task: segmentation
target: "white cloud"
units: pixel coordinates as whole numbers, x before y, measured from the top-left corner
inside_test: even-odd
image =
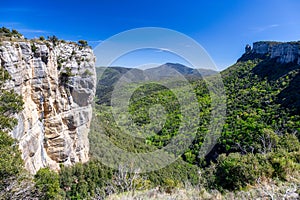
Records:
[[[48,31],[36,29],[18,29],[19,32],[24,33],[50,33]]]
[[[89,43],[99,43],[103,42],[103,40],[88,40]]]

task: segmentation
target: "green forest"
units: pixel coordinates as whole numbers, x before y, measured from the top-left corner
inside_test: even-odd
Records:
[[[102,199],[109,198],[114,199],[123,194],[137,195],[144,191],[153,190],[170,195],[188,186],[195,189],[196,197],[200,199],[214,199],[213,193],[217,192],[221,195],[237,194],[241,191],[245,192],[264,183],[280,185],[292,184],[297,186],[295,192],[300,195],[299,185],[300,181],[300,109],[300,69],[297,63],[280,64],[267,56],[259,58],[247,55],[240,58],[237,63],[222,71],[221,76],[226,90],[226,116],[221,135],[211,151],[204,158],[198,155],[209,127],[211,112],[211,98],[205,82],[202,78],[189,77],[189,84],[196,96],[201,116],[194,116],[199,122],[193,142],[183,154],[173,163],[159,170],[142,174],[130,163],[125,163],[115,170],[103,164],[99,158],[104,154],[101,139],[104,135],[116,146],[127,151],[137,153],[153,151],[165,147],[179,131],[179,126],[182,120],[191,121],[195,119],[184,119],[180,109],[180,104],[174,93],[157,82],[147,82],[141,85],[135,91],[136,83],[131,83],[124,86],[121,92],[134,94],[130,97],[128,111],[136,126],[143,127],[146,132],[155,133],[145,138],[137,138],[125,133],[115,121],[112,111],[112,106],[108,103],[111,97],[114,84],[121,75],[109,68],[105,70],[99,83],[105,80],[116,80],[108,83],[106,88],[107,92],[103,94],[103,85],[98,84],[91,130],[89,134],[90,148],[90,161],[84,164],[78,163],[71,167],[61,166],[60,172],[54,172],[47,168],[41,169],[33,177],[25,171],[18,146],[18,142],[10,137],[8,133],[13,129],[17,122],[13,114],[20,112],[23,106],[22,98],[13,91],[7,91],[4,86],[5,82],[10,79],[8,72],[1,65],[0,72],[0,125],[0,199],[24,198],[35,199]],[[155,103],[164,106],[166,118],[162,129],[157,132],[151,126],[147,126],[154,118],[150,116],[149,110]],[[183,93],[188,90],[185,85],[175,79],[166,81],[176,82],[175,90]],[[265,192],[268,199],[276,198],[276,194],[272,195]],[[206,77],[213,80],[213,74]],[[8,30],[0,30],[6,33]],[[281,191],[284,195],[287,191]]]

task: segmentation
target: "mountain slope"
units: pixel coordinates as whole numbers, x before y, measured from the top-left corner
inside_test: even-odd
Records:
[[[111,95],[115,85],[123,75],[125,75],[133,78],[134,80],[139,81],[144,79],[143,71],[138,69],[131,68],[115,67],[110,67],[106,68],[104,67],[96,67],[96,71],[98,80],[96,91],[97,103],[100,104],[105,104],[110,105],[110,103]]]
[[[155,80],[158,81],[164,79],[172,78],[182,76],[189,80],[196,80],[204,76],[209,76],[215,74],[216,72],[212,70],[206,69],[196,69],[188,67],[178,63],[167,63],[160,66],[153,68],[147,69],[144,71],[146,75],[146,76],[150,77],[151,80]]]
[[[199,117],[199,126],[196,133],[195,139],[176,164],[169,168],[165,168],[163,174],[172,174],[172,181],[193,180],[194,177],[198,177],[200,181],[204,181],[206,187],[211,189],[228,190],[237,190],[256,183],[258,179],[262,178],[267,180],[272,179],[289,180],[299,174],[300,168],[300,145],[299,140],[300,134],[300,118],[297,106],[292,104],[299,102],[298,91],[293,90],[298,87],[299,66],[296,62],[299,56],[292,54],[295,52],[280,46],[275,47],[283,50],[274,49],[261,51],[256,47],[241,57],[237,63],[221,72],[227,96],[227,111],[225,123],[220,137],[215,146],[204,159],[198,156],[209,127],[211,111],[211,99],[204,79],[190,80],[189,83],[197,97],[200,110]],[[129,103],[128,111],[136,126],[140,127],[145,132],[153,131],[156,133],[144,138],[136,138],[129,135],[133,133],[131,129],[121,130],[118,124],[126,124],[126,121],[122,121],[117,124],[111,111],[111,107],[104,104],[100,105],[97,109],[99,120],[98,124],[103,124],[104,129],[97,128],[91,133],[90,137],[94,138],[91,144],[91,152],[101,155],[97,133],[101,129],[101,133],[105,135],[118,147],[133,152],[146,152],[152,149],[160,149],[170,144],[172,138],[178,134],[181,120],[191,121],[195,118],[183,119],[180,106],[174,92],[163,86],[159,81],[150,81],[132,91],[137,83],[133,82],[125,85],[121,93],[132,93]],[[166,118],[161,130],[147,129],[148,124],[161,119],[151,117],[151,107],[158,104],[162,105],[166,113]],[[165,179],[157,171],[155,178],[150,174],[149,180],[156,185],[166,185]],[[193,173],[188,177],[180,171],[176,171],[177,167],[185,170],[188,166],[193,166]],[[183,85],[177,84],[173,90],[184,93],[186,89]],[[164,74],[164,65],[153,70],[157,75]],[[181,68],[184,74],[193,74],[192,70]],[[201,172],[201,177],[194,173],[195,167]],[[286,55],[291,55],[286,59],[280,59]],[[280,56],[274,57],[273,52]],[[209,78],[215,78],[212,74]],[[163,81],[174,81],[167,79]],[[212,160],[216,164],[211,164]]]
[[[96,90],[97,102],[99,104],[105,104],[110,105],[110,98],[113,90],[116,83],[121,79],[126,82],[127,78],[129,82],[152,81],[158,81],[171,79],[175,77],[180,78],[184,78],[190,81],[201,79],[202,77],[214,75],[217,72],[212,70],[206,69],[196,69],[185,66],[181,64],[175,63],[167,63],[157,67],[144,70],[134,68],[114,67],[97,67],[96,71],[98,79],[97,92]]]
[[[221,136],[218,142],[210,153],[206,156],[206,161],[215,160],[219,154],[235,152],[254,152],[258,153],[262,152],[269,151],[263,144],[262,137],[269,137],[270,134],[283,135],[292,133],[300,137],[299,106],[300,99],[299,90],[299,72],[300,68],[298,63],[299,55],[294,49],[299,47],[299,43],[291,43],[259,42],[254,44],[253,50],[247,52],[240,58],[236,64],[221,72],[227,96],[227,113],[226,122]],[[207,131],[210,113],[210,100],[208,91],[203,80],[199,79],[190,82],[198,96],[199,105],[201,105],[201,122],[196,139],[183,157],[187,161],[191,163],[200,165],[203,161],[197,156]],[[168,91],[159,87],[149,85],[142,88],[132,96],[132,99],[139,95],[146,95],[145,98],[131,101],[131,111],[134,119],[142,125],[150,121],[148,113],[149,105],[156,103],[158,99],[171,105],[176,105]],[[178,119],[172,117],[178,114],[178,107],[174,106],[173,114],[168,115],[171,117],[168,125],[164,127],[169,131],[162,130],[158,136],[152,138],[148,138],[147,141],[156,146],[161,147],[168,143],[168,139],[177,132]],[[166,68],[174,68],[187,76],[197,74],[196,70],[177,64],[168,63],[153,69],[144,70],[147,72],[152,72],[159,77],[158,80],[165,77]],[[185,90],[179,86],[177,90]],[[285,48],[287,44],[289,48]]]
[[[256,75],[262,79],[267,79],[270,83],[274,84],[280,82],[281,86],[279,86],[281,91],[276,97],[276,102],[290,111],[288,112],[300,113],[300,84],[299,86],[300,78],[300,41],[296,42],[268,42],[257,42],[253,44],[253,49],[245,53],[238,61],[245,62],[243,61],[259,59],[262,61],[256,65],[251,71],[252,73]]]

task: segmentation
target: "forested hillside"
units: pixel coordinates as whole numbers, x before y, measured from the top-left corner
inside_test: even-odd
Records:
[[[211,100],[204,80],[200,79],[191,82],[198,99],[201,110],[200,122],[196,138],[191,146],[182,156],[179,163],[174,163],[175,168],[182,168],[182,164],[186,166],[197,167],[193,175],[193,170],[189,172],[189,178],[169,167],[162,170],[172,175],[172,182],[182,183],[187,180],[193,184],[201,182],[209,189],[230,190],[239,190],[250,185],[257,185],[259,180],[276,180],[287,182],[298,180],[300,165],[300,148],[299,139],[300,135],[299,98],[298,82],[300,68],[297,63],[280,63],[266,56],[262,57],[249,56],[248,58],[244,55],[236,64],[221,72],[227,95],[227,110],[226,121],[220,138],[210,153],[204,158],[199,157],[199,152],[208,127]],[[150,122],[149,109],[152,105],[159,103],[163,105],[167,112],[167,120],[162,130],[155,135],[142,140],[133,139],[127,134],[121,134],[111,115],[110,107],[104,104],[97,106],[99,121],[106,121],[100,126],[104,127],[105,133],[116,145],[130,151],[141,152],[166,146],[172,137],[177,134],[179,125],[181,119],[180,106],[174,94],[157,82],[149,82],[134,92],[130,101],[129,111],[136,124],[140,126],[145,126]],[[91,142],[92,152],[98,155],[97,142]],[[154,185],[166,186],[163,176],[159,175],[160,181]],[[132,92],[133,85],[128,85],[128,90],[123,93]],[[177,90],[186,90],[178,84]],[[200,169],[202,177],[197,176]],[[151,176],[147,178],[152,184]],[[91,136],[97,135],[95,130]]]
[[[162,80],[139,82],[143,77],[143,71],[134,69],[131,75],[137,75],[136,82],[131,82],[123,85],[119,95],[128,93],[132,94],[129,101],[128,111],[135,125],[142,128],[146,133],[153,133],[146,137],[133,137],[145,134],[141,132],[132,133],[132,129],[124,130],[119,126],[122,121],[117,123],[110,100],[113,94],[114,87],[120,78],[131,69],[121,68],[104,68],[98,69],[98,73],[104,75],[98,78],[97,96],[89,138],[90,148],[90,161],[84,164],[78,163],[71,167],[61,166],[61,170],[57,173],[52,171],[47,168],[39,170],[33,178],[22,169],[22,162],[19,152],[16,148],[16,141],[10,138],[7,133],[12,129],[16,122],[9,113],[13,114],[21,110],[22,104],[19,96],[5,90],[3,82],[10,77],[2,67],[1,92],[1,136],[0,140],[1,164],[0,199],[21,199],[25,198],[34,199],[111,199],[134,198],[165,199],[166,196],[181,199],[231,199],[235,198],[242,199],[264,198],[269,199],[299,199],[300,185],[300,147],[299,84],[300,66],[295,62],[281,63],[267,55],[259,56],[245,54],[237,63],[221,72],[226,94],[226,103],[227,107],[225,122],[221,135],[211,151],[204,158],[198,155],[209,127],[211,112],[211,98],[205,81],[200,77],[187,79],[196,96],[199,107],[199,115],[189,119],[184,119],[180,103],[174,92],[182,92],[183,96],[187,97],[187,85],[182,83],[182,80],[164,78],[163,83],[172,83],[173,91],[163,85]],[[126,158],[121,156],[116,160],[110,161],[125,161],[116,169],[110,168],[102,163],[103,158],[109,159],[110,148],[104,148],[106,144],[103,139],[108,139],[113,145],[127,152],[140,153],[152,152],[165,147],[171,142],[172,138],[179,134],[180,123],[184,120],[191,121],[199,118],[195,139],[186,151],[173,163],[161,169],[145,173],[140,173],[138,168],[132,163],[126,163]],[[165,120],[161,122],[161,129],[147,125],[160,118],[153,117],[153,111],[165,113]],[[153,105],[161,104],[165,109],[151,110]],[[212,73],[205,77],[213,80],[216,74]],[[190,72],[185,66],[182,72]],[[191,105],[184,109],[192,109]]]

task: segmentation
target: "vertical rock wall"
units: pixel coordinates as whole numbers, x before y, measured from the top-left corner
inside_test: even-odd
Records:
[[[57,170],[60,163],[70,165],[76,162],[85,162],[89,159],[88,155],[89,151],[88,135],[92,113],[92,103],[95,93],[96,82],[95,61],[95,57],[91,49],[87,47],[81,47],[74,43],[64,43],[60,42],[55,45],[48,41],[28,41],[24,40],[23,42],[2,41],[0,45],[0,59],[1,65],[10,73],[12,80],[7,83],[7,88],[12,88],[18,93],[22,95],[24,102],[24,110],[16,116],[19,122],[17,127],[11,132],[12,136],[18,140],[19,144],[25,164],[26,169],[33,173],[42,167],[48,166],[52,169]]]
[[[273,58],[277,59],[278,62],[283,63],[296,62],[299,66],[300,64],[300,42],[285,42],[287,43],[281,42],[273,42],[263,41],[261,42],[257,42],[253,43],[253,47],[252,52],[258,54],[265,54],[269,55],[271,59]]]

